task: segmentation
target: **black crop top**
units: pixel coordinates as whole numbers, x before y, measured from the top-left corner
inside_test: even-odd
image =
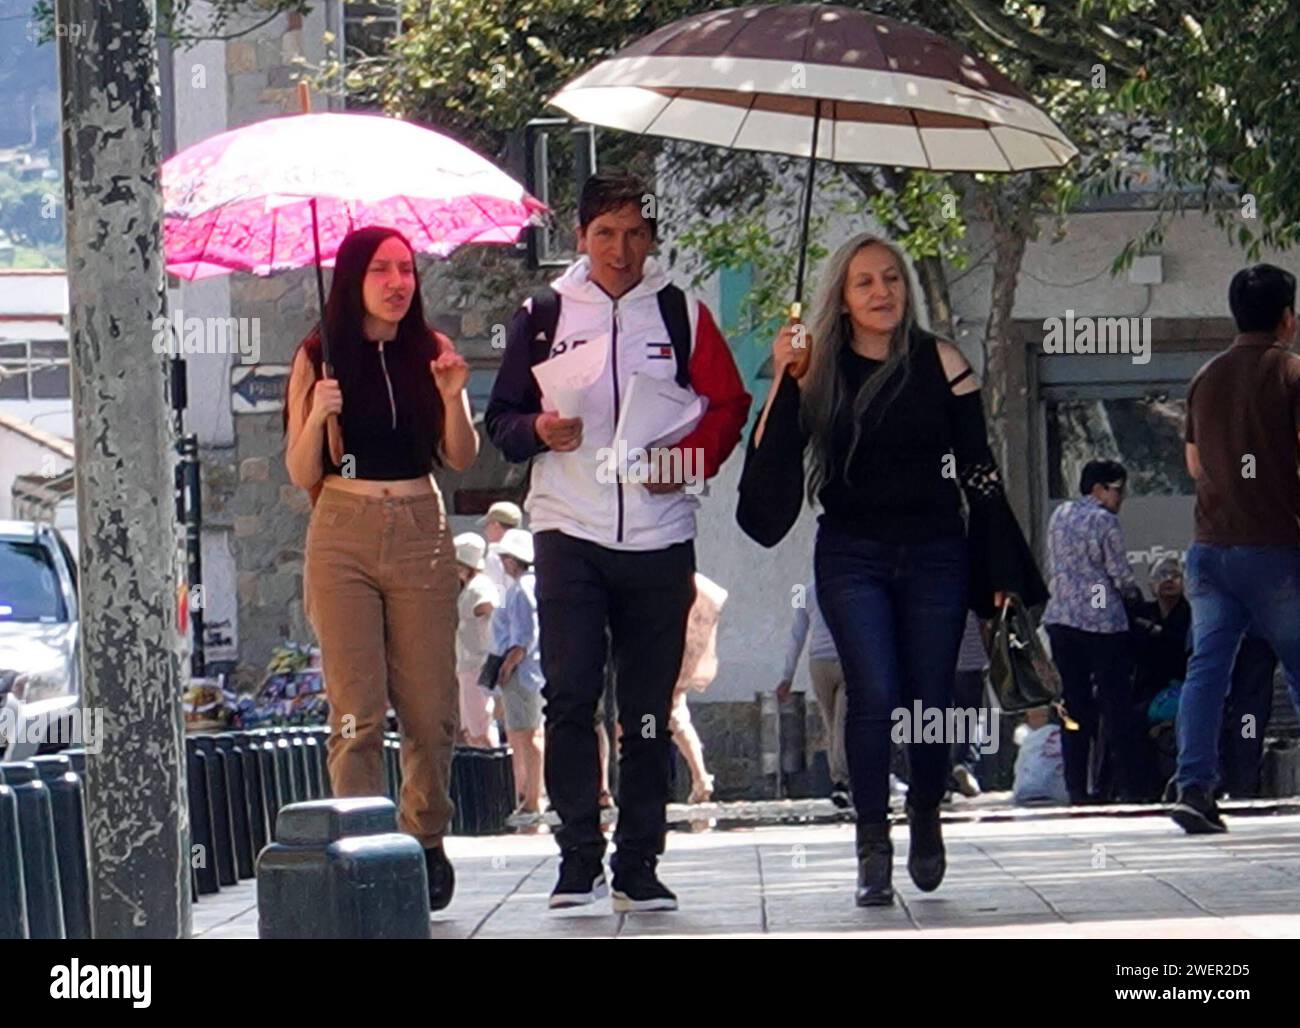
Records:
[[[331,350],[332,366],[343,396],[343,410],[340,418],[345,466],[351,456],[350,477],[387,481],[420,477],[429,474],[438,461],[438,451],[443,429],[443,404],[429,366],[438,353],[438,343],[431,336],[415,353],[401,337],[381,343],[358,339],[348,344],[332,343]],[[345,470],[331,461],[327,435],[321,453],[324,474],[340,474]]]

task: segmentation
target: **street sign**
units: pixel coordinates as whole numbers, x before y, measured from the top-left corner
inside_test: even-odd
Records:
[[[232,367],[231,380],[231,394],[232,412],[236,414],[251,414],[272,413],[282,409],[291,366],[284,364],[266,364],[250,365],[236,364]]]

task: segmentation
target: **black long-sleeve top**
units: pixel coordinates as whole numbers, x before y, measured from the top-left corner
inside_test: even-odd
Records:
[[[911,337],[910,369],[905,379],[886,382],[864,414],[861,436],[852,454],[851,400],[843,405],[833,432],[830,473],[818,492],[822,524],[888,543],[911,543],[967,535],[972,549],[970,606],[981,616],[992,616],[994,591],[1016,592],[1029,607],[1047,600],[1047,590],[1005,496],[989,443],[979,391],[953,395],[941,362],[935,337],[917,328]],[[795,380],[786,374],[773,401],[760,448],[750,443],[750,460],[771,467],[801,465],[808,438],[800,419],[801,393]],[[763,541],[764,525],[789,524],[802,502],[802,493],[785,488],[743,514],[758,529],[749,533]],[[845,346],[840,357],[846,396],[851,398],[883,362],[862,357]],[[966,500],[967,518],[962,515],[962,496]]]

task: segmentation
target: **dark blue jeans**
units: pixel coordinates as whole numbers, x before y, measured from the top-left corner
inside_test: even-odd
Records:
[[[843,665],[846,691],[846,748],[855,808],[860,823],[884,822],[888,817],[890,745],[895,710],[911,710],[918,699],[924,711],[951,707],[957,655],[966,620],[968,568],[966,540],[957,537],[916,544],[890,544],[865,539],[822,526],[818,532],[814,556],[818,603]],[[939,742],[907,742],[910,773],[908,803],[919,811],[938,807],[947,785],[951,739],[945,733]]]
[[[1300,680],[1300,547],[1260,546],[1218,546],[1196,543],[1187,553],[1186,590],[1192,610],[1193,651],[1181,695],[1177,723],[1179,753],[1177,779],[1180,788],[1193,785],[1211,789],[1216,783],[1219,760],[1218,748],[1224,707],[1239,646],[1248,627],[1270,645],[1284,669],[1292,699],[1300,707],[1297,685]]]

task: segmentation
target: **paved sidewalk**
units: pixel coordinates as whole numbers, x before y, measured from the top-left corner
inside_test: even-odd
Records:
[[[907,827],[895,826],[895,884],[900,901],[893,909],[859,910],[853,906],[853,827],[839,824],[672,833],[661,868],[664,881],[679,894],[682,909],[674,913],[613,915],[607,901],[587,910],[554,915],[545,908],[557,865],[554,841],[548,834],[450,839],[447,848],[457,870],[458,890],[451,908],[432,917],[434,938],[534,938],[794,935],[893,937],[1300,937],[1300,814],[1232,818],[1227,836],[1187,837],[1164,816],[1099,817],[945,824],[950,870],[937,893],[920,894],[906,874]],[[255,886],[247,881],[194,905],[194,935],[203,938],[256,938]]]

